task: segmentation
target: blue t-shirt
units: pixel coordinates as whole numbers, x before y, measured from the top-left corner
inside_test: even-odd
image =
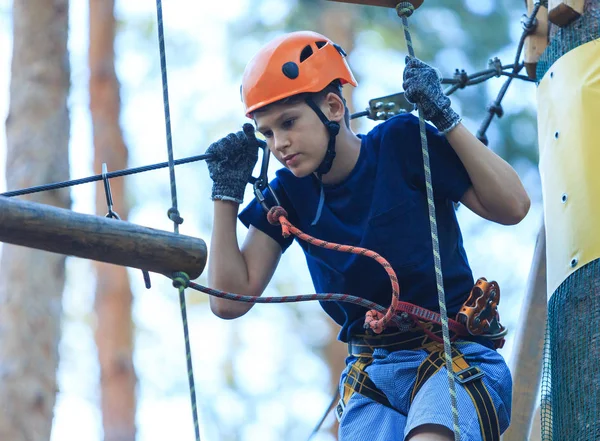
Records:
[[[320,182],[312,175],[299,179],[286,169],[278,170],[271,185],[294,225],[308,234],[330,242],[363,247],[377,252],[389,261],[397,274],[400,286],[400,299],[439,312],[418,118],[410,114],[401,114],[381,123],[361,138],[361,150],[355,167],[342,183],[324,186],[324,204],[318,223],[312,225],[320,198]],[[444,136],[428,125],[427,132],[445,291],[449,316],[454,317],[466,299],[474,283],[452,202],[457,202],[472,184],[462,163]],[[391,283],[385,270],[375,261],[367,257],[320,248],[299,240],[317,293],[343,293],[365,298],[387,307],[391,301]],[[366,308],[343,302],[320,302],[326,313],[341,326],[339,340],[346,342],[351,335],[362,334]],[[293,241],[292,237],[283,239],[280,227],[269,225],[262,207],[254,199],[238,216],[247,227],[251,224],[277,241],[284,252]]]

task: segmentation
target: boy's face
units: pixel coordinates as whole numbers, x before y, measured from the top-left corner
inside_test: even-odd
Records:
[[[297,177],[305,177],[316,171],[324,158],[329,138],[326,128],[317,115],[303,100],[297,103],[275,104],[269,106],[266,110],[255,113],[254,118],[259,132],[265,137],[267,145],[276,158]]]

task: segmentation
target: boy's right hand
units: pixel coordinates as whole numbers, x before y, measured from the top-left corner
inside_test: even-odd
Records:
[[[206,152],[213,156],[206,160],[213,185],[211,199],[232,201],[242,204],[244,191],[258,158],[258,149],[263,143],[256,139],[253,124],[245,123],[242,131],[231,133],[218,141],[210,145]]]

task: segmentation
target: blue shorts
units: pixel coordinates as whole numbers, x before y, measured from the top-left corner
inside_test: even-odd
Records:
[[[447,371],[444,367],[431,377],[419,390],[411,404],[411,395],[416,379],[418,366],[429,356],[425,350],[403,350],[392,352],[377,348],[373,353],[373,362],[365,369],[371,380],[385,394],[396,411],[357,393],[353,394],[347,403],[340,422],[339,433],[339,441],[403,441],[410,431],[419,426],[426,424],[435,424],[444,426],[453,432],[453,423]],[[497,412],[501,434],[506,430],[510,422],[512,394],[512,380],[510,372],[502,356],[495,351],[477,343],[460,340],[452,344],[462,352],[466,361],[473,366],[477,366],[484,371],[483,381],[491,397]],[[476,410],[472,400],[462,385],[456,382],[456,387],[461,441],[481,441],[482,437]],[[347,358],[347,367],[342,374],[340,384],[340,392],[343,396],[343,385],[351,364],[356,361],[356,357],[351,356]]]

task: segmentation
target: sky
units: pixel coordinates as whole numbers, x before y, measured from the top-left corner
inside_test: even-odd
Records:
[[[189,310],[191,342],[202,341],[202,350],[193,350],[203,440],[220,440],[219,433],[234,433],[236,421],[245,421],[239,440],[279,440],[285,432],[289,439],[305,439],[331,398],[326,379],[321,373],[327,368],[313,349],[326,342],[329,322],[316,304],[304,304],[294,307],[264,306],[235,321],[222,321],[213,316],[198,295]],[[230,0],[225,8],[221,2],[195,2],[172,0],[163,5],[169,69],[169,87],[176,158],[202,153],[210,141],[240,126],[245,121],[240,110],[238,81],[222,54],[230,47],[225,25],[250,12],[251,0]],[[138,415],[138,441],[193,440],[181,328],[176,293],[167,280],[152,274],[153,289],[144,289],[140,270],[131,270],[136,330],[135,364],[139,378]],[[63,336],[60,345],[59,390],[51,441],[101,440],[101,422],[98,407],[98,368],[93,337],[93,273],[89,262],[69,257],[67,264],[68,278],[64,296]],[[483,222],[463,208],[458,214],[475,276],[487,275],[506,287],[503,318],[517,325],[536,236],[542,217],[537,171],[524,168],[518,170],[535,203],[526,219],[517,226],[507,227]],[[122,124],[132,167],[166,161],[165,132],[157,49],[141,42],[136,31],[124,28],[117,39],[117,71],[122,83],[123,105]],[[92,143],[87,97],[87,2],[71,1],[69,46],[72,69],[70,165],[72,179],[100,173],[92,168]],[[204,238],[210,247],[210,180],[204,163],[178,167],[177,174],[181,213],[185,220],[180,233]],[[130,222],[171,231],[172,225],[165,213],[170,204],[167,171],[127,178],[137,203],[130,215]],[[313,289],[300,248],[295,244],[286,254],[265,295],[280,295],[279,288],[287,290],[285,294],[311,293]],[[0,15],[0,117],[3,122],[7,114],[11,39],[10,20]],[[384,62],[401,72],[404,56],[368,50],[368,37],[352,53],[349,63],[364,66]],[[116,15],[128,24],[155,18],[154,1],[118,2]],[[371,97],[384,95],[398,78],[369,76],[362,72],[364,79],[355,96],[356,102],[367,102]],[[535,106],[535,86],[514,83],[505,100],[506,112]],[[73,187],[73,210],[93,213],[93,185]],[[270,0],[259,12],[275,22],[287,12],[285,2]],[[4,190],[5,132],[0,126],[0,192]],[[472,0],[467,3],[484,16],[489,13],[494,3],[490,0]],[[227,388],[226,370],[231,372],[242,386],[241,397]],[[514,331],[510,333],[502,355],[512,364]],[[496,81],[485,86],[494,96],[500,85]],[[10,10],[10,0],[0,0],[0,10]],[[475,131],[479,122],[465,120],[467,127]],[[255,50],[257,42],[248,41],[247,54]],[[367,130],[375,124],[366,120],[360,128]],[[172,55],[183,47],[186,57]],[[239,235],[242,240],[246,231],[240,224]],[[314,441],[331,440],[325,434]],[[292,423],[297,424],[291,433],[286,431]],[[188,40],[177,41],[178,35],[185,35]],[[249,188],[245,200],[251,200]],[[198,282],[207,283],[203,275]],[[515,37],[520,28],[516,22]]]

